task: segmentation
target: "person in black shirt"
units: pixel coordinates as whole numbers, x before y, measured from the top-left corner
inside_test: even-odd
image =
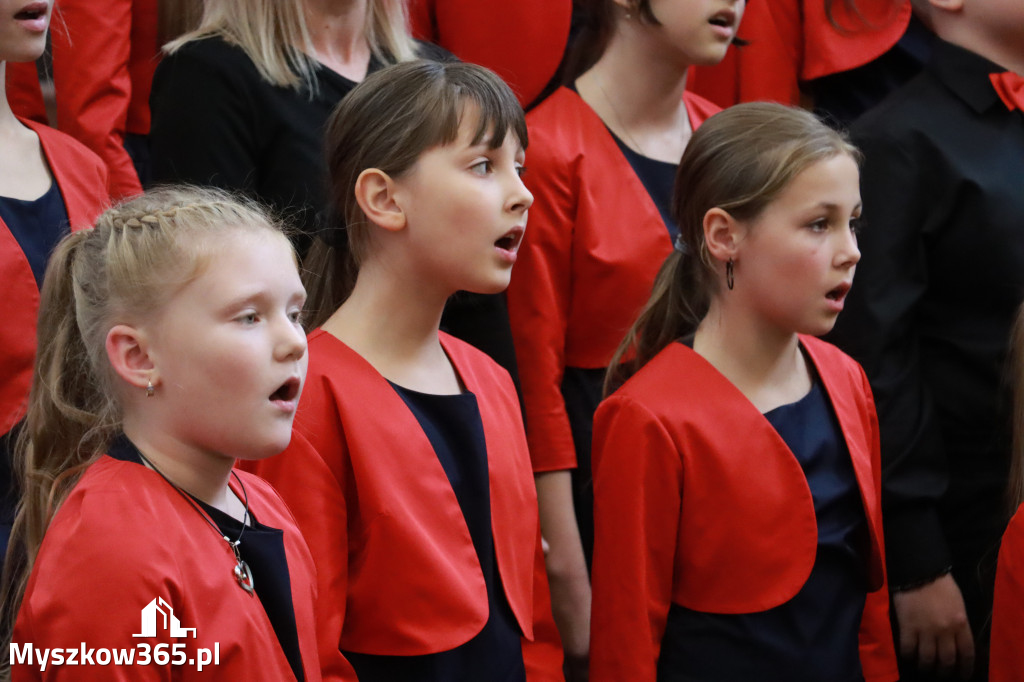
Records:
[[[884,467],[883,477],[889,575],[908,680],[915,658],[920,668],[958,669],[967,677],[976,651],[978,656],[974,679],[985,680],[984,631],[991,604],[992,566],[1003,523],[1002,507],[1009,451],[1008,397],[1001,379],[1013,315],[1024,294],[1024,116],[1002,86],[1002,71],[1024,72],[1024,5],[989,0],[919,1],[916,9],[932,23],[938,37],[926,70],[853,125],[853,140],[866,154],[861,183],[867,223],[861,238],[862,261],[848,305],[833,334],[834,340],[865,366],[878,402]]]

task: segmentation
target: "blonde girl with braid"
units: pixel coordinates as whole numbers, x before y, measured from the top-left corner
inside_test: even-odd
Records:
[[[51,259],[42,288],[39,343],[25,431],[15,464],[24,490],[4,571],[4,623],[13,680],[146,680],[151,679],[320,680],[313,624],[314,581],[311,555],[284,503],[264,481],[233,469],[236,459],[261,459],[282,451],[290,441],[292,420],[306,372],[306,342],[299,317],[305,298],[292,247],[277,224],[258,207],[211,190],[163,189],[104,212],[93,227],[62,239]]]

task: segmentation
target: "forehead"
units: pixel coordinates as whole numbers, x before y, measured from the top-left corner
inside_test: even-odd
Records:
[[[847,153],[840,153],[833,156],[817,161],[800,171],[785,187],[774,203],[794,205],[815,204],[823,202],[834,204],[851,204],[855,205],[860,203],[859,181],[859,168],[855,160]]]

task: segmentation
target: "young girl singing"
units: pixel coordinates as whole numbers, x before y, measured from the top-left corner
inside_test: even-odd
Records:
[[[324,676],[363,681],[561,680],[561,654],[550,613],[541,553],[536,499],[518,402],[510,377],[484,354],[438,330],[445,301],[458,290],[494,294],[507,286],[533,198],[520,181],[527,139],[522,111],[510,89],[488,70],[468,64],[416,61],[393,66],[368,76],[337,108],[326,131],[328,164],[340,222],[315,244],[309,258],[311,324],[309,385],[297,416],[295,440],[284,456],[258,463],[254,468],[276,486],[294,511],[315,556],[323,610],[318,629]]]
[[[673,193],[673,213],[681,234],[657,278],[652,297],[611,363],[608,386],[622,385],[598,408],[595,420],[595,551],[594,555],[591,680],[814,681],[896,680],[896,671],[887,611],[879,495],[879,456],[876,420],[870,392],[860,367],[837,349],[813,337],[828,332],[841,310],[859,258],[854,228],[860,213],[857,152],[844,138],[804,111],[773,104],[747,104],[718,113],[695,133],[681,161]]]
[[[147,679],[320,680],[313,614],[315,588],[311,555],[283,502],[267,484],[252,475],[232,472],[236,458],[259,459],[279,453],[288,443],[306,367],[306,343],[299,319],[305,296],[289,241],[261,210],[210,191],[169,189],[135,199],[103,214],[94,227],[65,237],[53,254],[43,286],[38,353],[19,469],[24,492],[4,572],[5,624],[18,611],[12,634],[5,628],[5,638],[23,657],[11,659],[13,680],[140,680]]]

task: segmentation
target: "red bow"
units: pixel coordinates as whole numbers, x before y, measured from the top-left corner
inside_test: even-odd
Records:
[[[1019,109],[1024,112],[1024,77],[1012,72],[1008,71],[1001,73],[994,73],[990,74],[990,79],[996,91],[1000,98],[1009,110]]]

